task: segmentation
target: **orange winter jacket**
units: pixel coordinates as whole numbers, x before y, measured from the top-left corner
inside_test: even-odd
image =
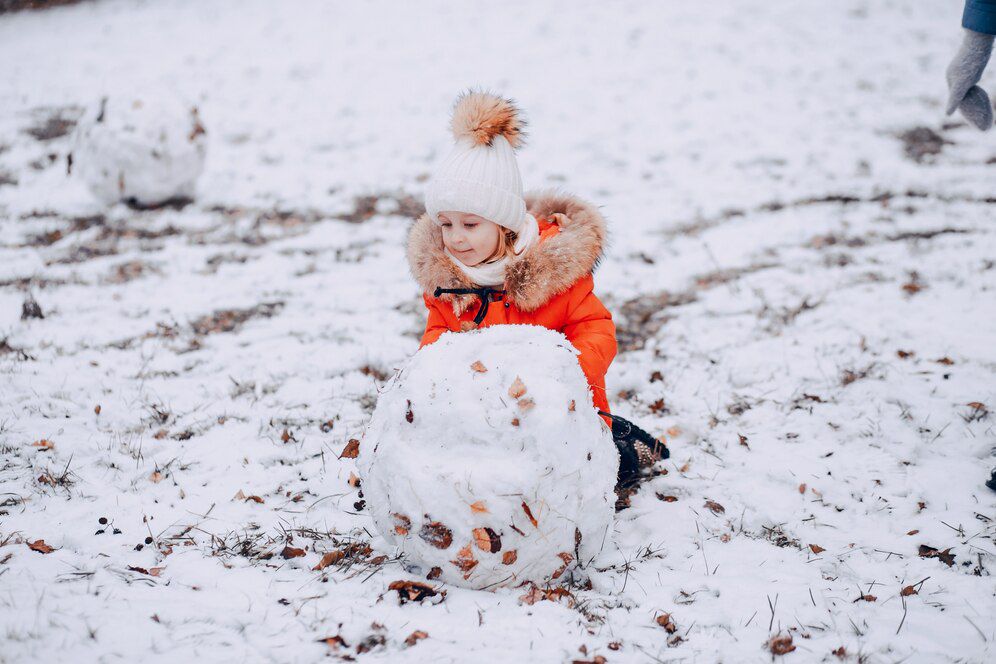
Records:
[[[579,363],[593,393],[593,406],[609,413],[604,375],[618,351],[612,315],[594,294],[592,272],[601,258],[606,230],[604,218],[591,204],[569,195],[543,192],[525,196],[528,211],[539,221],[540,237],[538,243],[521,255],[511,258],[506,268],[506,280],[502,294],[495,294],[480,325],[473,323],[481,305],[480,295],[442,293],[436,298],[435,289],[472,288],[477,286],[443,253],[441,229],[425,214],[415,222],[409,234],[407,253],[413,275],[422,289],[428,317],[420,348],[432,343],[447,331],[457,332],[499,324],[533,324],[562,332],[579,351]]]

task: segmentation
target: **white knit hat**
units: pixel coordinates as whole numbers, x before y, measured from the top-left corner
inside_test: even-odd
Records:
[[[452,116],[451,127],[456,143],[450,152],[436,168],[426,190],[425,201],[427,213],[434,222],[440,223],[438,212],[451,210],[476,214],[515,232],[522,230],[527,216],[521,177],[514,152],[523,142],[523,123],[513,102],[493,94],[481,92],[466,92],[457,99]]]

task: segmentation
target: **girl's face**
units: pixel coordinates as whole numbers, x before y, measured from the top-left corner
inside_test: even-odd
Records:
[[[475,214],[452,211],[445,211],[438,214],[441,225],[444,246],[462,263],[470,267],[477,265],[492,255],[498,246],[500,229],[498,225]]]

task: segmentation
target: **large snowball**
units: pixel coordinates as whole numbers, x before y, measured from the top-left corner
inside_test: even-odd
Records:
[[[144,206],[151,206],[173,200],[193,198],[197,179],[203,170],[206,152],[206,135],[195,108],[184,107],[172,102],[118,97],[106,99],[83,118],[78,126],[73,154],[73,167],[97,197],[108,204],[125,201]]]
[[[377,529],[389,542],[401,547],[427,578],[478,589],[514,585],[529,581],[539,584],[558,578],[579,561],[586,566],[607,544],[614,515],[614,487],[619,461],[609,428],[597,414],[575,350],[562,334],[538,326],[506,325],[457,334],[448,333],[422,350],[394,377],[381,395],[362,443],[358,460],[366,499]]]

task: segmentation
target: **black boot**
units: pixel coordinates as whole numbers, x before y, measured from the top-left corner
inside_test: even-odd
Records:
[[[665,445],[635,424],[621,417],[598,411],[612,419],[612,434],[620,455],[620,463],[617,481],[617,489],[630,489],[638,484],[642,477],[642,469],[653,465],[656,460],[669,458],[669,451]]]

